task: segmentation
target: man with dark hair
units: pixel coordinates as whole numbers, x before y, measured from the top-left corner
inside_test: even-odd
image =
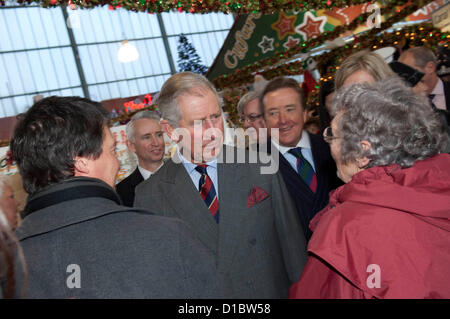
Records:
[[[213,259],[204,246],[190,234],[185,224],[178,220],[158,217],[147,211],[120,206],[121,202],[113,188],[119,165],[115,153],[115,142],[106,124],[106,113],[99,103],[77,97],[48,97],[34,104],[18,121],[11,144],[11,151],[19,167],[25,189],[30,195],[23,213],[23,222],[17,230],[17,235],[22,245],[28,269],[28,275],[26,297],[31,298],[219,298],[221,294]]]
[[[328,145],[320,135],[309,134],[303,129],[307,116],[303,91],[296,80],[285,77],[281,77],[272,80],[267,84],[260,97],[260,103],[268,129],[279,129],[279,141],[273,138],[269,139],[268,146],[272,143],[279,150],[280,170],[290,195],[294,202],[307,239],[309,239],[312,233],[308,226],[313,216],[328,204],[329,192],[341,184],[336,175],[336,166],[331,156],[330,150]],[[270,151],[270,147],[266,148]]]

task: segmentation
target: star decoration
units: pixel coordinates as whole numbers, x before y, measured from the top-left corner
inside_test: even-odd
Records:
[[[295,24],[297,17],[296,15],[288,16],[283,12],[282,11],[279,15],[278,19],[275,23],[271,24],[272,29],[276,30],[279,39],[281,40],[289,34],[291,35],[295,35]]]
[[[326,16],[322,16],[316,17],[310,12],[306,12],[304,16],[303,22],[295,28],[295,31],[303,36],[304,40],[309,40],[307,39],[318,37],[324,30],[324,26],[327,20]]]
[[[294,38],[291,36],[289,36],[287,41],[283,44],[283,48],[284,46],[287,50],[288,49],[295,47],[300,41],[299,39],[295,38]]]
[[[261,49],[263,54],[264,54],[269,51],[273,51],[274,49],[273,45],[274,39],[275,38],[268,38],[268,37],[264,35],[261,42],[258,43],[258,45]]]

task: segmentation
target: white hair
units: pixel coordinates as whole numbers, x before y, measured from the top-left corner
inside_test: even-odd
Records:
[[[151,119],[155,120],[159,123],[161,118],[157,112],[153,111],[144,110],[137,113],[133,115],[128,123],[127,122],[126,129],[126,133],[127,137],[130,142],[134,142],[135,141],[134,132],[134,122],[140,119]]]
[[[178,104],[177,99],[181,96],[186,95],[203,96],[202,91],[207,90],[211,91],[216,96],[219,106],[222,112],[223,102],[212,83],[204,76],[190,72],[183,72],[172,75],[162,86],[158,100],[158,106],[161,111],[163,119],[167,121],[172,127],[177,128],[182,117],[181,111]]]

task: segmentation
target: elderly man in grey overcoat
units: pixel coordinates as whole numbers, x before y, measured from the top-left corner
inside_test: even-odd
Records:
[[[152,178],[142,183],[136,188],[135,207],[144,207],[164,216],[180,218],[188,223],[193,234],[203,242],[214,256],[219,271],[226,281],[225,298],[287,298],[289,287],[300,275],[306,260],[306,247],[304,235],[294,207],[282,178],[275,168],[264,167],[258,155],[252,164],[247,150],[223,146],[224,125],[219,96],[210,82],[202,76],[187,71],[172,76],[163,85],[158,102],[163,118],[161,125],[170,138],[178,143],[178,150],[172,159],[166,162]]]

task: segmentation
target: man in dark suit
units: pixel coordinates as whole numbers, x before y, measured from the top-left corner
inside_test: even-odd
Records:
[[[131,118],[126,127],[127,141],[127,145],[130,151],[136,154],[138,161],[138,165],[133,173],[116,185],[116,189],[125,206],[132,207],[134,202],[135,192],[135,188],[138,184],[147,179],[153,174],[162,166],[165,148],[165,144],[159,116],[156,112],[144,110],[137,113]]]
[[[445,110],[446,112],[450,112],[450,83],[441,80],[438,76],[436,71],[437,63],[437,59],[432,50],[426,47],[414,47],[403,52],[399,58],[399,61],[425,74],[422,79],[422,82],[426,85],[428,89],[426,93],[433,107],[434,107],[440,110]]]
[[[274,79],[267,84],[260,97],[260,102],[268,130],[279,129],[278,140],[273,136],[275,132],[271,131],[272,137],[267,145],[273,144],[279,152],[280,164],[280,170],[290,195],[294,202],[307,239],[309,239],[312,234],[309,228],[309,223],[314,216],[318,212],[328,204],[330,191],[343,183],[336,176],[336,164],[332,158],[328,144],[319,136],[307,133],[303,128],[307,118],[307,112],[305,107],[304,94],[297,81],[291,78],[283,77]]]
[[[115,141],[106,124],[107,114],[99,103],[77,97],[48,97],[34,104],[17,123],[11,143],[11,151],[18,164],[25,189],[30,195],[23,213],[24,219],[17,232],[25,257],[28,275],[18,281],[26,281],[25,297],[32,298],[222,298],[221,285],[218,281],[214,261],[207,249],[191,233],[182,221],[156,216],[149,211],[121,206],[119,198],[113,188],[119,164],[115,154]]]
[[[432,50],[426,47],[413,47],[403,52],[399,58],[399,62],[406,64],[406,65],[425,74],[420,81],[426,86],[425,95],[427,95],[431,106],[438,115],[442,123],[444,128],[450,136],[450,83],[444,81],[437,76],[437,59]]]
[[[169,137],[178,143],[178,150],[172,159],[167,161],[159,171],[150,179],[137,186],[136,191],[135,206],[148,208],[165,216],[180,218],[189,224],[193,233],[205,244],[214,255],[219,272],[224,276],[226,284],[225,298],[288,298],[288,290],[294,279],[299,277],[306,259],[304,236],[294,207],[280,175],[275,172],[265,174],[261,163],[250,164],[244,160],[238,162],[239,154],[249,158],[245,150],[223,145],[224,124],[218,94],[210,82],[203,76],[188,72],[182,72],[174,75],[166,81],[161,90],[158,104],[162,114],[162,127]]]

